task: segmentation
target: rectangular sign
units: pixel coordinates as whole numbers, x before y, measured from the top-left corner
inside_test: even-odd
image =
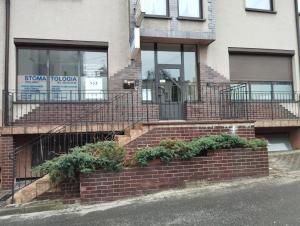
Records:
[[[50,76],[50,91],[51,95],[50,99],[53,100],[60,100],[58,101],[67,100],[78,100],[79,92],[78,94],[79,82],[79,77],[77,76]]]
[[[47,76],[45,75],[18,75],[17,78],[17,84],[18,94],[17,98],[18,100],[27,101],[37,101],[46,100],[47,98]]]
[[[107,79],[106,78],[96,77],[84,77],[82,80],[84,84],[85,95],[84,99],[91,100],[103,100],[105,96],[102,90],[103,90],[103,79]]]

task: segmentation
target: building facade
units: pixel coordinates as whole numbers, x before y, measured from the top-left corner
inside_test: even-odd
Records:
[[[229,121],[243,120],[257,121],[257,136],[269,137],[266,131],[277,132],[289,137],[282,142],[297,148],[298,122],[300,112],[298,103],[300,87],[299,56],[299,22],[297,0],[229,0],[225,1],[211,0],[119,0],[110,1],[98,0],[82,1],[0,0],[0,88],[4,92],[0,95],[2,120],[1,139],[11,145],[19,151],[24,147],[24,153],[30,153],[29,166],[43,157],[32,154],[39,149],[32,144],[25,146],[28,140],[44,139],[45,134],[53,139],[58,143],[54,146],[63,152],[74,140],[71,136],[104,132],[116,131],[122,133],[128,127],[140,122],[181,121]],[[0,162],[9,161],[3,150]],[[24,162],[22,174],[27,174],[27,162]],[[6,172],[2,168],[2,178],[7,177]],[[64,133],[64,142],[59,136]],[[76,123],[80,123],[80,132]],[[86,143],[91,138],[84,138]]]

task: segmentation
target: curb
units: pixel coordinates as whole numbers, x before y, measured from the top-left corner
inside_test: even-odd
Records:
[[[2,216],[13,215],[24,214],[37,212],[41,212],[55,210],[60,210],[65,209],[69,206],[63,204],[63,202],[59,201],[52,202],[46,201],[48,202],[39,203],[35,203],[27,204],[20,206],[10,207],[0,208],[0,217]]]

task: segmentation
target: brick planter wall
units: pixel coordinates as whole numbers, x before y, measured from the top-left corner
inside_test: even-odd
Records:
[[[161,123],[148,125],[149,131],[126,145],[125,147],[127,151],[129,157],[135,153],[137,149],[141,149],[146,147],[157,146],[162,139],[178,139],[188,141],[198,137],[212,135],[218,135],[223,133],[227,133],[231,134],[234,128],[236,134],[247,139],[255,137],[255,130],[254,123],[248,122],[240,122],[236,123],[231,121],[230,123],[219,123],[219,124],[211,122],[211,123],[207,122],[207,124],[201,124],[196,122],[192,123],[186,123],[188,122],[180,123],[170,123],[166,125],[160,124]]]
[[[241,177],[260,177],[269,175],[268,158],[268,154],[266,149],[261,149],[256,151],[235,149],[237,150],[221,150],[213,152],[209,152],[208,156],[195,158],[189,161],[174,161],[168,164],[159,163],[158,165],[152,164],[145,168],[127,168],[119,173],[107,173],[102,171],[98,171],[92,174],[81,176],[80,191],[81,201],[84,203],[93,203],[111,201],[127,197],[140,195],[159,191],[164,189],[173,188],[184,186],[186,181],[204,180],[213,181],[219,181],[228,180]]]
[[[37,200],[46,200],[50,199],[51,200],[62,199],[64,203],[69,204],[73,203],[80,198],[80,187],[79,182],[66,182],[54,187],[49,191],[41,195],[38,195]],[[38,187],[39,185],[36,186],[38,191]],[[40,186],[44,186],[42,185],[40,185]]]

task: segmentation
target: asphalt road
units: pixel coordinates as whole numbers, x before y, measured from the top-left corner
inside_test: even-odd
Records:
[[[78,208],[76,211],[32,214],[0,218],[0,225],[11,226],[80,226],[101,225],[105,226],[134,225],[142,226],[147,225],[206,225],[213,226],[228,225],[232,226],[237,225],[300,225],[300,176],[298,178],[288,181],[282,178],[268,179],[261,181],[242,185],[218,186],[208,187],[204,190],[192,189],[188,189],[181,191],[170,192],[164,195],[156,195],[156,198],[143,198],[135,200],[103,207],[99,206],[95,206],[87,211],[81,211]]]

